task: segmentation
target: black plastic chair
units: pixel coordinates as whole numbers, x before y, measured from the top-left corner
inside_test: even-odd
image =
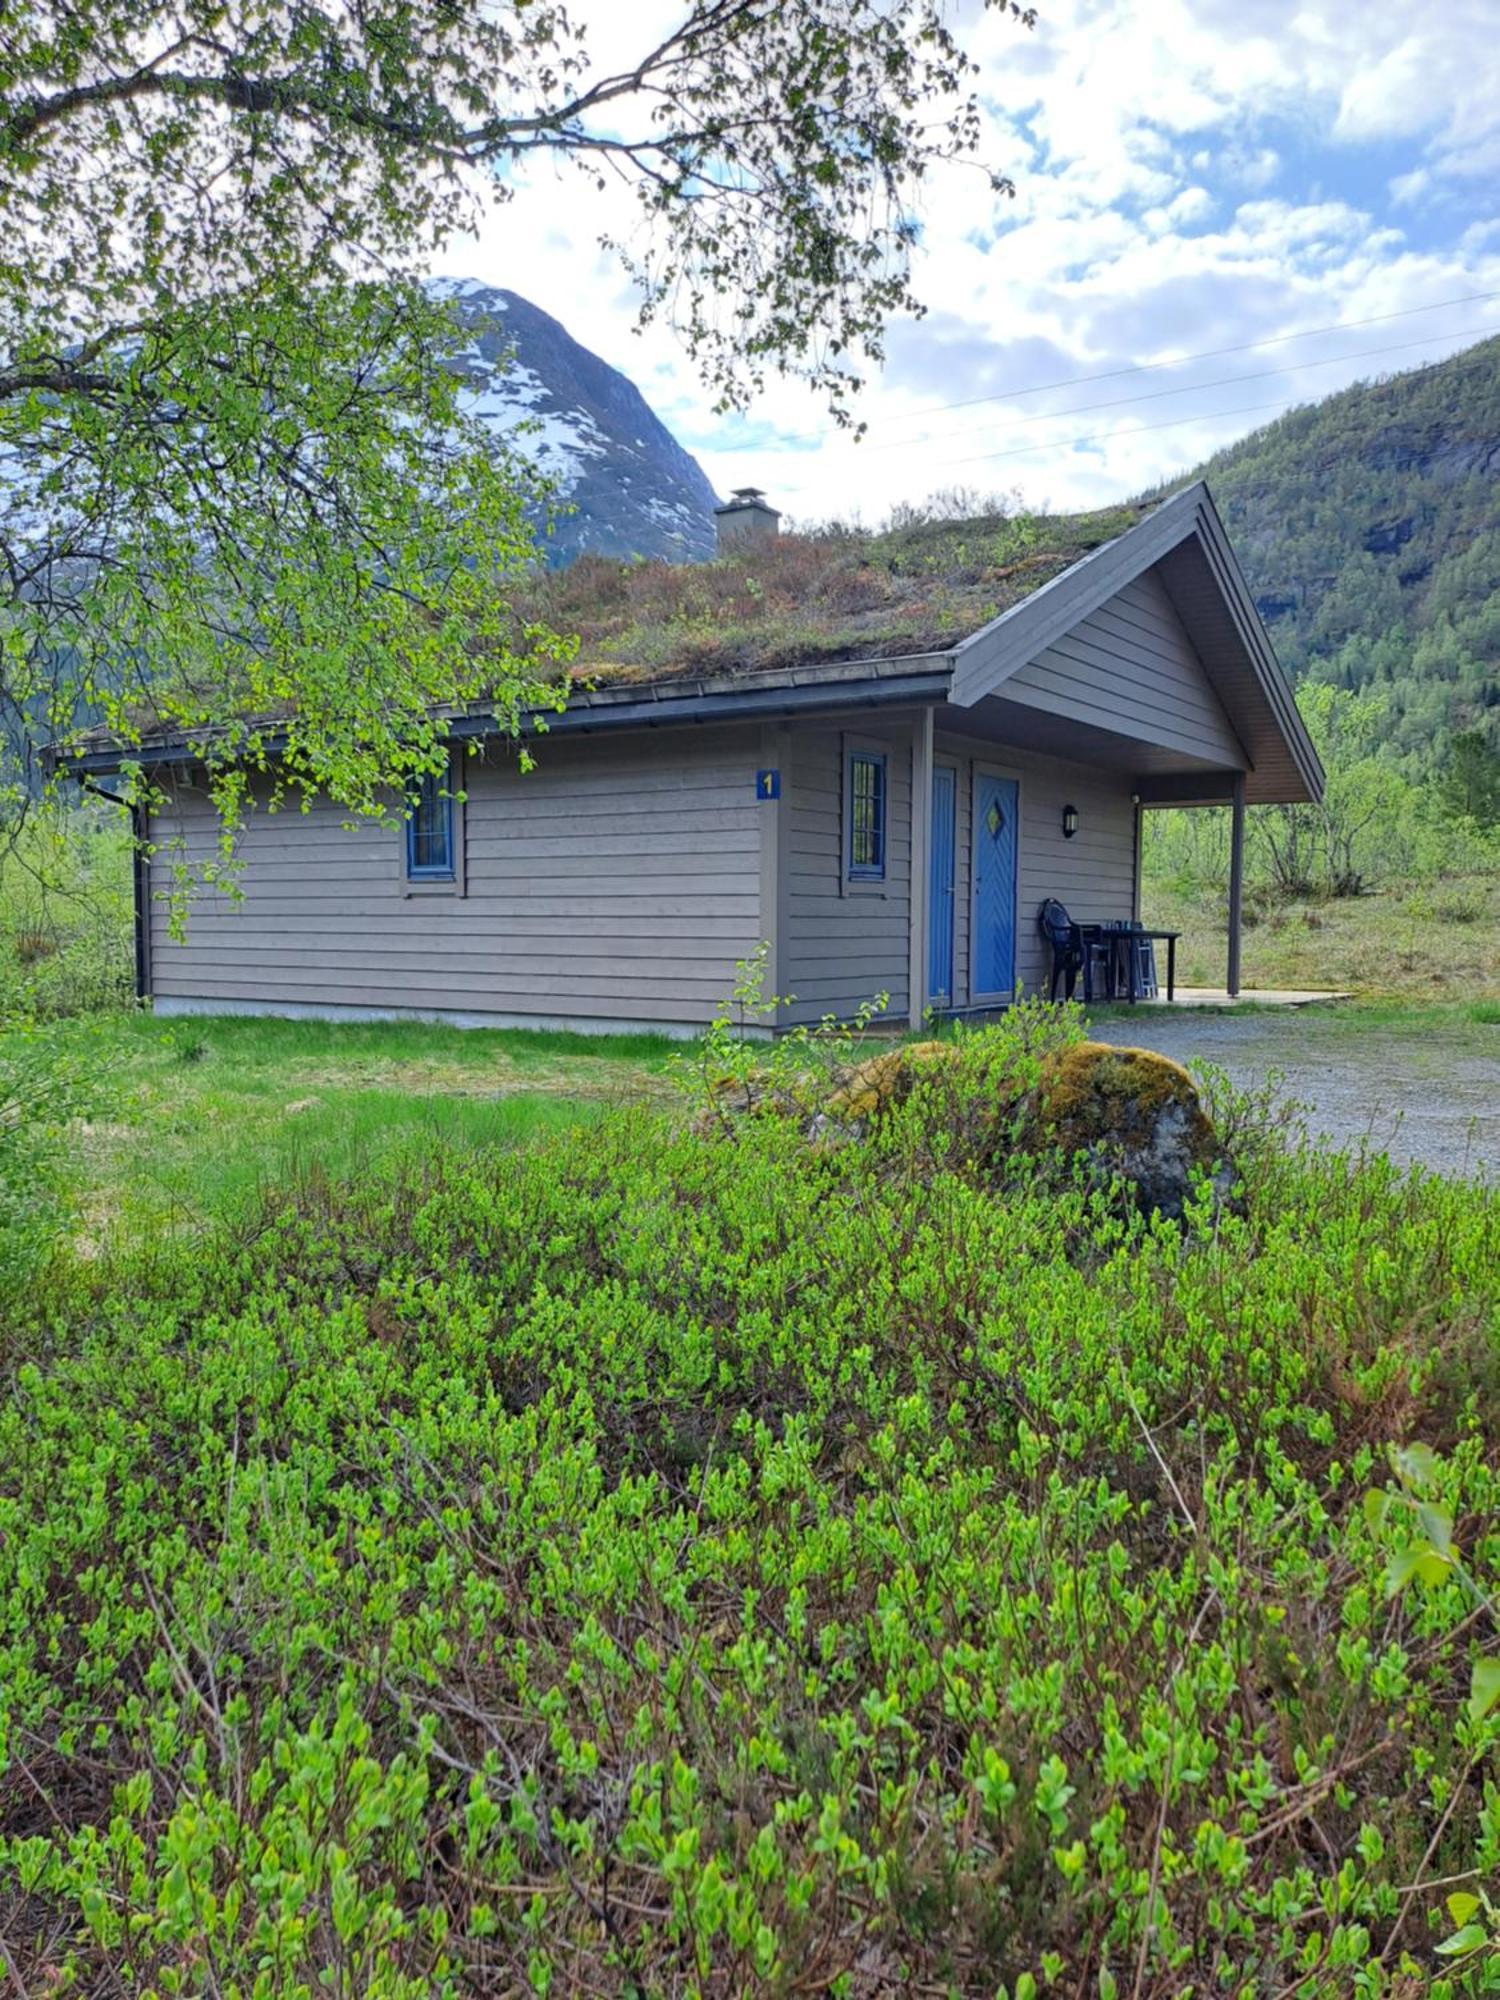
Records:
[[[1065,982],[1065,997],[1070,1001],[1073,997],[1079,971],[1085,974],[1085,999],[1090,998],[1086,944],[1080,927],[1072,921],[1064,905],[1055,898],[1043,900],[1038,912],[1038,928],[1051,948],[1052,962],[1049,999],[1056,1002],[1060,982]]]

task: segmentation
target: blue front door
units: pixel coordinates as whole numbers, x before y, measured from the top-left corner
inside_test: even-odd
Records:
[[[1015,988],[1016,877],[1018,849],[1018,781],[978,771],[975,778],[973,845],[973,998],[1010,1000]]]
[[[952,768],[935,765],[932,771],[929,904],[928,997],[933,1001],[951,1005],[952,999],[955,919],[956,773]]]

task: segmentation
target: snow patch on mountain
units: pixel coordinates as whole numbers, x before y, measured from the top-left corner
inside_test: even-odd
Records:
[[[557,523],[548,551],[551,562],[565,562],[584,552],[685,561],[708,559],[714,553],[716,496],[701,468],[657,418],[629,378],[573,339],[559,322],[515,293],[468,278],[434,282],[434,294],[451,300],[472,337],[454,359],[463,376],[462,405],[539,466],[569,510]]]

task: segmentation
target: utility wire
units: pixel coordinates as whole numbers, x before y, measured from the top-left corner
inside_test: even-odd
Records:
[[[1367,327],[1471,303],[1492,301],[1500,297],[1500,290],[1473,293],[1410,308],[1322,326],[1142,364],[1133,364],[1096,373],[1057,378],[1049,382],[906,411],[890,421],[912,422],[993,402],[1006,403],[1059,389],[1077,387],[1259,350],[1282,344]],[[825,427],[817,430],[778,436],[778,446],[820,440],[837,435]]]
[[[1134,426],[1126,425],[1112,431],[1091,436],[1055,439],[1032,445],[1006,448],[998,452],[977,454],[957,460],[945,461],[947,465],[975,463],[994,458],[1010,457],[1040,450],[1059,451],[1118,437],[1127,437],[1195,422],[1212,422],[1226,417],[1276,409],[1286,411],[1302,405],[1302,397],[1290,397],[1267,403],[1217,411],[1191,413],[1156,424]]]
[[[1444,341],[1480,337],[1500,330],[1495,323],[1440,334],[1430,333],[1417,339],[1299,363],[1290,363],[1267,370],[1246,372],[1103,401],[1070,409],[1033,412],[1009,420],[1016,425],[1054,420],[1216,389],[1222,386],[1272,379],[1310,369],[1375,358]],[[965,426],[909,440],[887,440],[859,447],[862,455],[892,450],[912,450],[916,445],[966,434]]]
[[[1283,413],[1305,405],[1303,397],[1291,397],[1223,410],[1194,412],[1152,424],[1123,426],[1101,433],[1057,438],[932,463],[924,469],[934,472],[1039,452],[1064,452],[1083,446],[1138,436],[1191,423],[1211,423],[1228,417],[1269,412]],[[810,490],[804,486],[788,489],[792,495]],[[1070,414],[1049,412],[1049,417]],[[913,448],[921,441],[913,440],[909,448]],[[1434,335],[1432,339],[1455,337]]]

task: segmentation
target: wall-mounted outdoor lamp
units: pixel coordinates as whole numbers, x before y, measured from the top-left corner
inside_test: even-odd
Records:
[[[1072,839],[1077,832],[1079,820],[1077,808],[1073,804],[1068,804],[1063,807],[1062,818],[1062,831],[1065,839]]]

